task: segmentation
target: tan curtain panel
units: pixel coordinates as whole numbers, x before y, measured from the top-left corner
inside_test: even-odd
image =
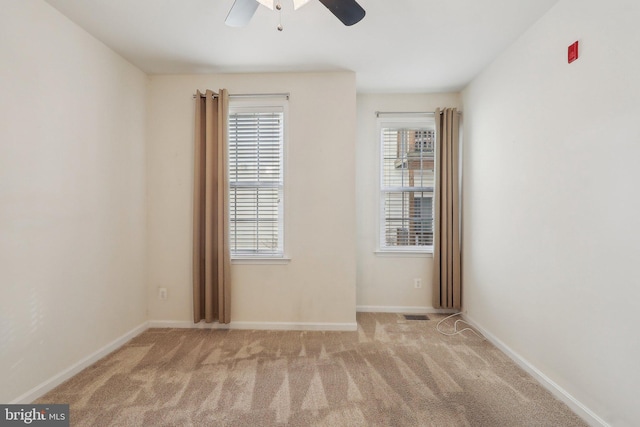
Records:
[[[195,122],[195,140],[193,248],[193,288],[194,322],[200,321],[226,323],[230,323],[230,254],[228,216],[227,161],[227,147],[228,93],[223,88],[218,95],[208,90],[203,94],[198,91],[196,95]]]
[[[436,181],[434,199],[434,287],[433,304],[434,308],[461,309],[462,299],[460,237],[460,225],[459,150],[459,116],[456,108],[443,110],[437,109],[435,113],[436,125],[436,136],[435,165]]]

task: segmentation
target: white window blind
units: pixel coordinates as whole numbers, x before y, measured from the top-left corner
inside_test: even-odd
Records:
[[[268,108],[264,110],[254,111],[230,110],[229,122],[230,243],[232,256],[283,256],[283,147],[284,133],[283,128],[284,114],[282,109]]]
[[[434,162],[435,128],[434,122],[425,119],[420,123],[380,123],[381,151],[381,187],[380,250],[408,250],[429,251],[433,250],[433,220]]]

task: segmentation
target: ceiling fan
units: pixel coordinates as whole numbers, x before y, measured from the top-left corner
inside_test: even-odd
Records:
[[[241,27],[247,25],[260,4],[273,9],[275,4],[275,8],[280,10],[280,0],[235,0],[225,20],[226,25],[234,27]],[[346,26],[350,26],[360,21],[365,15],[365,10],[354,0],[318,0],[325,6]],[[295,10],[307,3],[310,0],[293,0]]]

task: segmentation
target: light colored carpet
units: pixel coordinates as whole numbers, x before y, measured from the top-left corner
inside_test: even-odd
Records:
[[[69,403],[72,426],[365,426],[583,426],[587,425],[493,346],[469,332],[453,337],[439,335],[434,328],[442,315],[430,315],[430,321],[406,321],[403,316],[394,314],[358,313],[358,332],[260,331],[182,329],[150,329],[41,398],[36,403]]]

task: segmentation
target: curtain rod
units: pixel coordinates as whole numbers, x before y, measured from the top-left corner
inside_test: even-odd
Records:
[[[229,98],[250,98],[271,97],[283,97],[289,100],[290,95],[289,91],[285,93],[256,93],[234,94],[229,94]],[[218,97],[218,93],[213,95],[214,98]],[[193,94],[193,98],[196,98],[197,94]],[[206,96],[201,95],[202,98]]]
[[[382,115],[419,115],[434,116],[436,112],[385,112],[375,111],[376,117],[380,117]],[[462,112],[457,110],[457,114],[462,114]]]

